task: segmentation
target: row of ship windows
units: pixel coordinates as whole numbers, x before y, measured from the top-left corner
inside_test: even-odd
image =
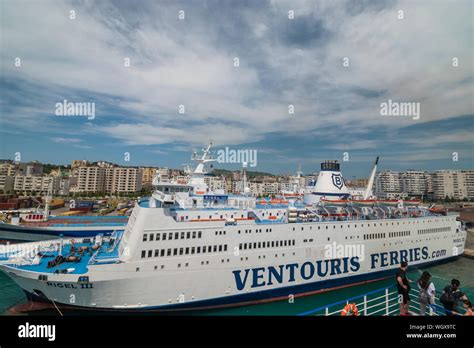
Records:
[[[209,265],[209,260],[203,261],[205,260],[201,261],[201,266],[204,265]],[[231,259],[221,259],[221,263],[229,263]],[[241,256],[240,261],[248,261],[249,257],[242,257]],[[260,255],[259,254],[258,259],[264,259],[267,257],[264,255]],[[154,271],[158,270],[158,266],[156,264],[154,267]],[[190,263],[186,263],[185,262],[184,267],[188,267]],[[178,263],[176,267],[181,268],[181,263]],[[162,270],[166,267],[163,265],[161,265],[160,269]],[[136,272],[140,271],[140,267],[136,267]],[[285,256],[284,252],[280,255],[285,258]],[[275,254],[274,257],[278,259],[278,254]],[[44,281],[47,281],[47,276],[43,276],[45,277]],[[295,252],[293,252],[292,255],[295,256]],[[41,275],[40,276],[39,280],[42,280]],[[81,277],[79,277],[79,281],[81,281]],[[88,283],[88,278],[86,275],[87,280],[86,280]]]
[[[294,246],[295,244],[295,240],[282,240],[278,241],[266,241],[262,242],[244,243],[240,243],[239,246],[239,250],[248,250],[266,248],[270,248],[288,246]]]
[[[438,233],[441,232],[447,232],[451,231],[451,227],[445,227],[441,228],[437,228],[429,229],[418,230],[418,234]]]
[[[263,229],[257,229],[256,228],[255,233],[262,233],[263,231]],[[247,229],[243,232],[247,233],[245,234],[252,233],[252,230],[251,229],[247,230]],[[272,232],[272,229],[271,228],[267,228],[266,230],[265,228],[265,232]],[[242,233],[241,232],[241,230],[238,230],[238,234]]]
[[[375,223],[372,224],[373,227],[377,227],[377,224]],[[351,225],[349,224],[345,226],[348,228],[351,228]],[[327,224],[325,227],[326,230],[330,228],[329,227]],[[367,227],[371,227],[371,224],[369,223],[368,222]],[[356,228],[359,226],[356,224],[354,224],[354,228]],[[363,228],[364,226],[364,224],[360,224],[360,227]],[[341,223],[340,228],[343,228],[344,225],[342,224]],[[336,225],[332,225],[334,230],[336,227]],[[320,230],[322,226],[318,226],[318,230]],[[385,225],[388,226],[389,224],[390,223],[386,222]],[[382,226],[383,224],[384,223],[379,223],[379,226]],[[391,225],[393,225],[396,223],[392,222],[391,221]],[[309,226],[309,229],[312,230],[312,226]],[[420,224],[420,221],[416,221],[416,223]],[[395,224],[400,225],[400,221]],[[297,228],[293,227],[293,231],[297,230],[295,229]],[[305,227],[301,227],[302,232],[304,228]],[[408,224],[411,224],[410,220],[409,222],[408,220]],[[403,221],[402,224],[405,224],[405,221]],[[428,220],[428,222],[431,222],[431,220]],[[413,224],[415,224],[415,221],[413,221]],[[423,221],[424,224],[427,221]],[[446,221],[449,221],[447,218]]]
[[[181,232],[159,233],[148,233],[150,234],[145,233],[143,236],[143,242],[149,241],[153,241],[168,240],[189,239],[202,238],[202,231],[191,231],[193,232],[187,231],[189,232]],[[215,235],[226,235],[226,231],[215,231]],[[254,233],[262,233],[264,229],[256,229]],[[272,232],[272,228],[267,228],[269,229],[265,229],[265,232]],[[252,230],[248,229],[250,230],[245,230],[245,233],[252,233]],[[239,235],[241,232],[241,230],[238,230]]]
[[[145,242],[149,240],[150,241],[171,240],[176,239],[174,240],[183,239],[190,239],[201,238],[202,236],[202,231],[191,231],[193,232],[187,231],[189,232],[180,232],[160,233],[156,233],[156,238],[154,233],[150,233],[150,234],[145,233],[143,236],[143,241]],[[216,233],[217,235],[217,230]],[[174,234],[174,239],[173,237]]]
[[[411,232],[409,231],[399,231],[395,232],[389,232],[389,237],[397,237],[410,236],[411,234]]]
[[[374,233],[370,234],[364,234],[363,237],[364,240],[380,239],[385,238],[386,234],[384,233]]]
[[[202,254],[207,253],[227,251],[227,245],[216,245],[212,246],[194,247],[190,247],[169,249],[155,249],[153,254],[153,250],[141,250],[141,258],[146,258],[171,256],[195,254]]]
[[[271,212],[266,213],[264,212],[259,215],[264,216],[266,215],[271,216],[280,216],[280,213],[278,212],[275,214]],[[181,221],[185,220],[189,220],[189,216],[187,215],[185,216],[179,216]],[[224,219],[224,217],[223,215],[219,215],[219,219]],[[234,214],[230,214],[230,218],[234,218]],[[209,219],[213,219],[213,215],[209,215]],[[197,218],[199,220],[201,219],[201,215],[198,215]],[[241,214],[241,218],[244,218],[244,214]],[[283,213],[282,216],[284,216],[287,214]],[[236,217],[237,215],[237,213],[235,213]],[[214,217],[217,218],[217,216]]]

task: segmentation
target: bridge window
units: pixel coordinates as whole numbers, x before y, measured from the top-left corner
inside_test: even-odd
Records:
[[[153,241],[154,239],[154,234],[150,234],[150,241]]]
[[[148,250],[148,257],[151,258],[152,256],[153,250]]]
[[[141,254],[141,258],[145,258],[146,256],[146,251],[144,250],[142,250]]]
[[[147,241],[147,234],[144,234],[143,236],[143,240],[144,242]]]
[[[157,233],[156,236],[156,241],[159,241],[160,239],[160,233]]]

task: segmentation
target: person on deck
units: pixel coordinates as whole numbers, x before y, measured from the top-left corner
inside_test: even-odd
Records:
[[[408,311],[410,298],[409,296],[409,292],[411,288],[410,285],[411,280],[408,279],[406,273],[409,264],[405,261],[401,261],[400,267],[397,271],[396,276],[396,282],[398,293],[402,296],[402,300],[400,304],[400,315],[405,316],[410,315]]]
[[[472,304],[470,300],[464,302],[464,306],[463,306],[466,311],[464,314],[464,316],[474,316],[474,314]]]
[[[460,300],[464,301],[468,301],[468,299],[464,293],[459,289],[460,285],[460,281],[456,279],[452,279],[450,286],[445,287],[439,301],[443,304],[447,316],[451,316],[457,314],[457,307]]]
[[[417,283],[419,290],[420,315],[420,316],[424,316],[426,312],[426,307],[432,304],[434,304],[435,300],[435,296],[436,292],[434,284],[430,281],[431,277],[430,272],[424,271]]]

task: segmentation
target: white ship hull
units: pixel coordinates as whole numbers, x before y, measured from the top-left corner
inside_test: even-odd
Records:
[[[402,259],[408,260],[410,267],[417,267],[449,261],[463,253],[466,235],[454,215],[422,218],[272,224],[256,224],[252,222],[240,222],[234,226],[225,226],[225,222],[177,223],[161,209],[142,208],[137,206],[132,214],[127,230],[133,229],[133,233],[151,234],[202,231],[200,238],[145,241],[141,239],[134,242],[126,232],[124,239],[130,249],[122,254],[120,261],[111,259],[110,263],[89,265],[86,272],[78,274],[48,274],[48,281],[38,281],[38,272],[5,265],[0,267],[29,294],[40,294],[58,304],[94,309],[134,311],[141,310],[162,310],[203,308],[236,305],[274,300],[304,295],[392,276]],[[171,250],[189,247],[210,246],[223,246],[221,251],[190,255],[162,256],[154,257],[156,250]],[[361,257],[339,256],[327,257],[328,245],[343,246],[364,245]],[[89,276],[89,284],[78,284],[78,276]],[[243,249],[245,243],[256,243],[257,248]],[[145,251],[145,258],[136,257]]]

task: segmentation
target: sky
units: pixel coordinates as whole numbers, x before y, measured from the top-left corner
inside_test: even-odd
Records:
[[[318,172],[320,161],[338,159],[346,176],[368,176],[376,156],[380,156],[380,168],[398,170],[474,169],[474,72],[473,5],[471,0],[351,1],[285,1],[205,0],[169,1],[48,1],[0,0],[0,158],[51,163],[70,163],[72,159],[104,160],[124,165],[146,165],[179,168],[191,161],[191,151],[202,149],[211,140],[215,149],[257,150],[257,166],[251,170],[292,174],[300,164],[304,173]],[[95,103],[95,117],[56,115],[56,104],[65,101],[76,103]],[[390,101],[397,103],[419,103],[420,116],[382,116],[381,105]],[[218,163],[214,167],[235,170],[240,164]]]

